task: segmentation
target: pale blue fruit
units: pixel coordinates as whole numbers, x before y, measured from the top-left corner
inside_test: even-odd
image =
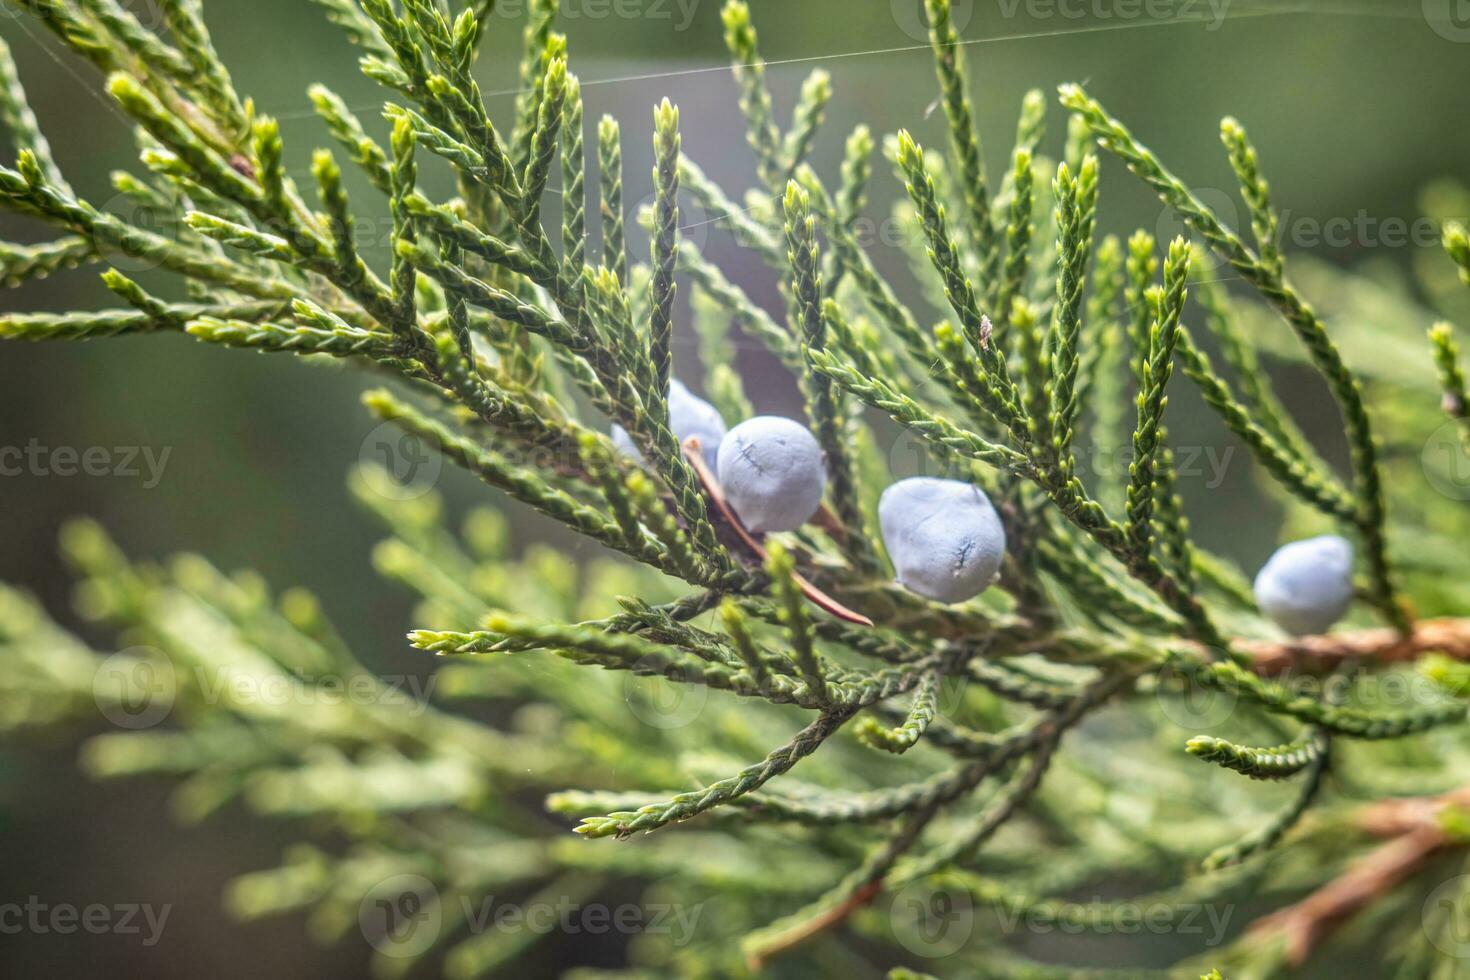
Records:
[[[676,379],[671,379],[668,404],[670,429],[681,444],[690,437],[697,437],[700,441],[704,457],[708,465],[716,472],[719,447],[727,432],[726,425],[718,410],[711,404],[692,394],[684,384]],[[620,425],[613,425],[610,436],[620,452],[643,464],[644,458],[628,434]]]
[[[1284,630],[1295,635],[1313,635],[1325,632],[1345,614],[1354,598],[1353,577],[1353,545],[1340,536],[1330,535],[1289,543],[1276,551],[1257,575],[1253,586],[1258,608]]]
[[[718,450],[718,472],[725,497],[747,528],[755,532],[793,531],[811,519],[821,505],[827,477],[821,447],[811,433],[802,425],[784,417],[760,416],[748,420],[731,429]]]
[[[879,522],[886,549],[895,567],[899,583],[920,596],[944,603],[963,602],[981,593],[997,578],[1006,550],[1006,531],[991,501],[978,487],[959,481],[918,476],[895,483],[885,490],[879,502]]]

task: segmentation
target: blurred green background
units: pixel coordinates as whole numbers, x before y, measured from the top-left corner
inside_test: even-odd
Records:
[[[1027,89],[1081,80],[1196,188],[1233,186],[1216,134],[1220,116],[1235,114],[1250,130],[1297,247],[1344,266],[1368,260],[1407,267],[1436,244],[1432,231],[1401,244],[1390,229],[1415,221],[1419,192],[1434,179],[1465,174],[1470,132],[1463,124],[1470,85],[1470,30],[1448,17],[1454,0],[1418,2],[1263,3],[1120,0],[976,0],[955,5],[974,73],[979,120],[992,174],[1004,168],[1020,100]],[[0,578],[35,591],[57,617],[87,632],[69,613],[69,583],[54,550],[57,529],[69,515],[95,515],[136,556],[198,549],[224,568],[256,567],[278,587],[299,583],[315,591],[368,662],[399,673],[423,668],[402,642],[410,601],[374,576],[369,555],[379,530],[350,504],[342,483],[373,427],[355,398],[367,382],[343,371],[205,347],[184,337],[158,336],[84,345],[0,346],[0,447],[146,447],[167,457],[161,478],[0,476]],[[299,918],[235,927],[218,908],[222,884],[233,875],[274,864],[291,831],[253,819],[219,817],[203,828],[181,830],[170,820],[164,784],[90,785],[76,772],[73,742],[0,751],[0,902],[172,904],[162,943],[145,950],[135,936],[36,935],[0,937],[0,976],[312,976],[361,974],[363,950],[313,947]],[[723,47],[718,0],[565,0],[563,21],[591,120],[608,111],[623,120],[630,202],[650,194],[649,107],[666,93],[681,106],[684,150],[737,198],[754,180]],[[845,133],[861,120],[883,135],[905,126],[936,149],[945,139],[916,1],[754,0],[753,6],[779,112],[787,114],[803,77],[817,64],[831,72],[836,93],[814,164],[833,175]],[[326,80],[375,123],[380,94],[355,70],[356,53],[308,0],[207,0],[206,13],[240,89],[284,123],[289,163],[300,172],[326,136],[303,94],[309,81]],[[36,111],[79,192],[99,206],[111,199],[107,172],[133,164],[129,128],[101,94],[97,75],[4,5],[0,33],[12,45]],[[1274,535],[1242,464],[1232,467],[1223,486],[1206,488],[1208,471],[1184,489],[1205,540],[1254,567]],[[508,120],[524,4],[503,0],[480,72],[498,119]],[[1149,194],[1110,160],[1105,163],[1102,200],[1104,229],[1178,230]],[[108,303],[94,275],[74,272],[0,296],[6,310],[85,308]],[[760,409],[795,411],[794,387],[755,350],[742,349],[742,368]],[[767,271],[714,232],[707,245],[734,278],[767,303],[776,295]],[[1326,399],[1311,386],[1292,395],[1307,428],[1336,446],[1337,422]],[[437,486],[455,507],[485,497],[478,484],[446,469]],[[1224,447],[1217,428],[1186,415],[1171,426],[1181,442]],[[901,187],[879,160],[869,215],[884,218]],[[907,290],[911,283],[901,255],[876,243],[873,255]],[[0,235],[21,242],[45,236],[43,229],[2,217]],[[1357,229],[1314,243],[1311,229],[1333,218]],[[521,510],[515,525],[524,542],[548,531]],[[679,353],[685,375],[695,376],[687,329]],[[1062,120],[1054,109],[1048,149],[1058,153]],[[130,0],[144,22],[158,22],[149,0]],[[365,187],[353,187],[363,209],[380,206]],[[1205,193],[1210,205],[1224,205],[1225,191]]]

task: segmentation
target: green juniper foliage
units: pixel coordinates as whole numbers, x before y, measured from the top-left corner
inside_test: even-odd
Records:
[[[425,881],[444,920],[434,943],[404,951],[371,934],[383,976],[429,961],[451,977],[509,971],[538,935],[473,928],[463,910],[496,893],[581,902],[636,882],[648,902],[709,911],[690,935],[650,929],[627,945],[628,977],[827,973],[1038,977],[1105,973],[1031,960],[1087,956],[1018,942],[1018,930],[1123,932],[1140,908],[1176,921],[1200,909],[1287,908],[1254,930],[1168,945],[1172,975],[1277,976],[1367,924],[1374,975],[1465,977],[1462,912],[1423,917],[1406,881],[1434,856],[1449,878],[1465,859],[1464,794],[1438,811],[1432,855],[1339,917],[1305,926],[1296,900],[1335,881],[1378,845],[1360,818],[1371,799],[1462,790],[1470,628],[1449,616],[1468,608],[1465,505],[1452,494],[1388,496],[1418,471],[1452,482],[1461,457],[1418,457],[1427,432],[1470,441],[1464,364],[1450,323],[1437,322],[1420,369],[1363,354],[1441,318],[1369,280],[1282,255],[1271,193],[1244,128],[1227,118],[1220,133],[1249,214],[1249,228],[1230,228],[1082,87],[1060,88],[1067,140],[1059,162],[1046,157],[1047,98],[1027,94],[1005,173],[988,175],[970,96],[977,88],[945,0],[926,0],[948,146],[923,147],[905,131],[882,143],[909,200],[897,210],[909,258],[941,308],[908,304],[857,241],[879,145],[858,126],[830,182],[807,163],[833,89],[820,69],[803,84],[789,127],[777,119],[747,4],[731,0],[722,13],[758,185],[743,207],[702,172],[667,99],[647,126],[602,117],[591,134],[552,0],[531,2],[514,115],[491,120],[474,71],[493,0],[317,0],[386,94],[379,118],[360,118],[325,84],[309,95],[337,148],[315,150],[302,187],[276,121],[237,89],[210,41],[201,0],[161,0],[162,22],[145,26],[118,0],[5,0],[95,67],[138,132],[140,169],[113,177],[121,196],[184,214],[168,234],[98,209],[64,178],[0,43],[0,124],[9,143],[0,206],[54,230],[42,244],[0,244],[0,278],[8,285],[93,266],[122,304],[116,310],[0,315],[0,337],[38,341],[180,331],[208,344],[347,361],[384,380],[363,404],[508,496],[606,547],[584,568],[545,545],[510,555],[500,511],[479,509],[454,530],[435,495],[395,501],[358,473],[351,490],[392,533],[375,554],[379,571],[423,597],[411,645],[443,659],[432,705],[378,680],[352,656],[312,597],[188,557],[134,563],[92,522],[69,525],[61,546],[81,580],[80,613],[113,625],[130,649],[109,659],[59,628],[22,591],[0,590],[0,729],[78,723],[136,702],[144,677],[172,679],[158,726],[91,737],[81,762],[95,776],[173,775],[179,819],[194,823],[231,804],[327,833],[227,887],[226,905],[244,920],[300,910],[324,937],[345,937],[388,881]],[[1247,576],[1191,536],[1167,428],[1169,403],[1192,387],[1250,452],[1295,537],[1333,531],[1356,542],[1360,579],[1350,626],[1294,647],[1257,611]],[[707,391],[731,424],[754,413],[730,360],[732,331],[759,342],[797,376],[829,477],[822,519],[752,547],[675,431],[667,403],[683,289],[690,292]],[[934,467],[983,488],[1004,519],[1008,549],[996,586],[955,606],[930,602],[895,584],[877,533],[876,498],[892,479],[881,446],[898,430],[921,445]],[[1344,475],[1307,442],[1274,393],[1259,355],[1311,366],[1341,408],[1349,460]],[[1195,242],[1098,232],[1105,160],[1118,160],[1186,221]],[[767,311],[680,234],[681,191],[769,266],[785,308]],[[622,140],[654,146],[653,206],[626,214]],[[941,949],[914,913],[942,898],[969,911],[967,941]],[[375,214],[392,222],[389,258],[361,254],[355,222]],[[1086,454],[1121,442],[1133,451],[1122,479],[1093,475]],[[120,255],[170,273],[183,288],[144,285],[107,266]],[[1470,238],[1447,223],[1445,251],[1470,284]],[[497,726],[472,720],[471,702],[491,698],[521,706]],[[1227,290],[1198,271],[1204,248],[1244,287]],[[648,262],[629,255],[627,222],[650,228]],[[1085,898],[1121,881],[1150,889],[1127,901]],[[375,199],[350,200],[343,167],[360,169]],[[423,173],[455,176],[453,199],[431,195]],[[362,686],[344,703],[318,696],[333,680]],[[1352,291],[1393,322],[1330,301]],[[619,453],[606,432],[622,427],[642,460]]]

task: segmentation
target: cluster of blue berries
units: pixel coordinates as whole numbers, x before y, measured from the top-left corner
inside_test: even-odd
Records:
[[[671,382],[669,400],[670,429],[681,442],[697,436],[710,469],[717,475],[726,501],[749,532],[760,533],[794,531],[810,521],[819,511],[826,490],[827,474],[822,447],[806,427],[788,418],[773,416],[752,417],[727,431],[718,411],[676,380]],[[916,477],[893,484],[881,495],[879,521],[886,549],[896,569],[899,583],[917,594],[940,602],[957,603],[975,597],[996,580],[1006,548],[1005,528],[988,498],[978,487],[960,481]],[[624,453],[637,457],[636,450],[622,429],[614,428],[613,440]]]
[[[728,430],[716,407],[692,394],[680,381],[672,380],[669,395],[670,428],[681,442],[697,436],[711,471],[716,474],[728,504],[749,531],[759,533],[794,531],[810,521],[821,507],[827,480],[824,454],[816,438],[801,424],[785,417],[757,416]],[[963,603],[984,591],[997,579],[1006,551],[1006,531],[997,512],[982,489],[958,480],[918,477],[895,482],[881,496],[878,516],[883,541],[901,585],[923,597],[943,603]],[[1304,635],[1323,633],[1345,614],[1353,598],[1353,546],[1340,536],[1324,536],[1287,544],[1276,552],[1256,577],[1254,589],[1258,608],[1288,633]],[[612,437],[621,451],[641,459],[626,433],[615,426]]]

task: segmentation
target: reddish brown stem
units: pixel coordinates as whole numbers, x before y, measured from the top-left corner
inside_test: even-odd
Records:
[[[707,496],[716,510],[748,549],[764,564],[770,557],[761,541],[745,527],[727,501],[717,480],[703,457],[701,442],[695,437],[691,437],[682,444],[684,456],[700,481]],[[848,608],[812,584],[798,573],[794,573],[796,584],[809,601],[830,614],[847,622],[869,627],[875,625],[871,619]]]
[[[1435,827],[1421,827],[1385,843],[1351,866],[1340,876],[1299,902],[1259,920],[1251,926],[1251,932],[1264,935],[1278,934],[1285,938],[1287,959],[1293,967],[1301,967],[1324,939],[1359,911],[1416,873],[1446,841],[1444,833]]]
[[[1456,659],[1470,661],[1470,619],[1446,619],[1419,621],[1408,636],[1386,628],[1299,638],[1283,642],[1236,641],[1235,647],[1252,658],[1256,672],[1267,676],[1291,671],[1329,669],[1345,659],[1361,658],[1383,664],[1416,660],[1429,653],[1438,652]]]
[[[1342,874],[1297,903],[1257,920],[1249,929],[1252,934],[1266,937],[1278,935],[1285,939],[1287,960],[1294,967],[1300,967],[1329,935],[1357,913],[1398,886],[1423,868],[1439,851],[1458,843],[1440,824],[1439,812],[1448,806],[1470,804],[1470,787],[1440,797],[1385,801],[1366,808],[1358,823],[1371,833],[1389,836],[1389,840],[1348,867]]]
[[[811,523],[831,537],[835,537],[844,531],[844,527],[840,520],[824,501],[820,506]]]

